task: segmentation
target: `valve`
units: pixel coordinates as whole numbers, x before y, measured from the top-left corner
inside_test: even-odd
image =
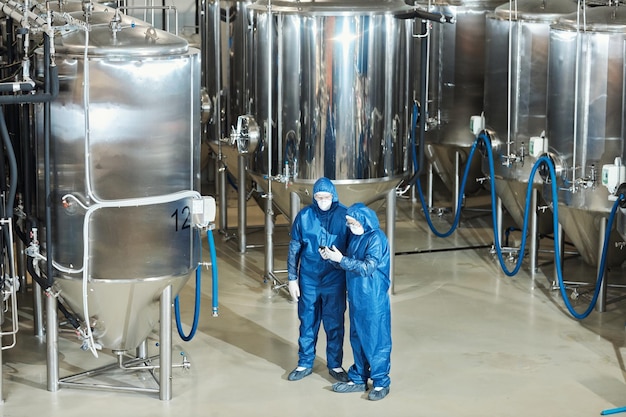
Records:
[[[180,354],[182,357],[182,362],[181,367],[185,370],[189,370],[191,366],[191,365],[185,353],[186,352],[180,352]]]
[[[119,32],[122,30],[121,17],[119,13],[119,9],[115,8],[115,13],[109,24],[110,29],[114,37],[116,36],[117,32]]]
[[[237,127],[231,127],[230,142],[232,146],[236,145],[240,154],[245,154],[252,153],[255,151],[259,141],[260,135],[260,131],[256,119],[249,115],[238,116]]]
[[[589,175],[585,177],[580,178],[576,178],[573,182],[571,192],[575,192],[580,189],[595,188],[597,179],[597,171],[595,167],[595,164],[591,164],[590,167]]]

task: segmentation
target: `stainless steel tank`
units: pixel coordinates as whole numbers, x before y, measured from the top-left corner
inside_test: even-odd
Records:
[[[191,197],[199,187],[200,93],[200,53],[181,38],[143,24],[131,24],[123,17],[115,20],[112,10],[94,12],[89,23],[118,21],[122,24],[93,24],[89,33],[71,26],[55,39],[56,56],[60,77],[60,94],[51,106],[51,200],[53,220],[52,237],[53,247],[46,249],[55,267],[55,287],[74,312],[90,323],[97,343],[113,350],[135,349],[158,326],[160,294],[170,284],[175,296],[198,265],[200,249],[198,231],[191,224]],[[87,294],[88,317],[84,317],[83,294]],[[39,122],[38,149],[43,150],[41,126]],[[46,196],[40,193],[39,206],[42,211]],[[37,115],[38,121],[44,119],[39,108]],[[39,163],[43,168],[43,156],[39,154]]]
[[[480,115],[483,110],[485,67],[485,15],[501,4],[502,0],[456,1],[446,1],[438,0],[433,2],[420,1],[416,4],[426,6],[429,11],[453,17],[455,24],[439,24],[433,25],[429,39],[429,65],[428,118],[425,149],[427,158],[435,171],[449,190],[455,190],[456,153],[459,152],[462,175],[475,136],[470,129],[470,116]],[[477,191],[481,186],[474,180],[482,176],[480,158],[473,158],[465,191],[469,193]],[[414,75],[414,79],[419,79],[419,75]]]
[[[248,9],[252,1],[208,1],[204,4],[205,10],[202,28],[203,50],[203,61],[202,72],[203,82],[215,110],[207,135],[207,139],[212,146],[216,146],[219,139],[228,138],[232,126],[236,126],[238,116],[248,113],[251,96],[250,85],[250,74],[249,49],[252,35],[251,26],[251,13]]]
[[[252,27],[252,12],[248,9],[253,0],[231,1],[213,0],[201,3],[204,10],[201,31],[203,62],[202,70],[203,84],[212,108],[210,119],[206,123],[203,136],[218,160],[218,168],[223,169],[230,182],[239,184],[240,169],[239,165],[240,161],[237,149],[230,146],[225,141],[229,136],[232,128],[237,125],[238,116],[250,113],[250,104],[252,93],[251,60],[252,52],[251,48],[253,32]],[[220,174],[216,174],[218,193],[227,186],[226,181],[220,182]],[[245,175],[244,183],[248,187],[252,187],[249,175]],[[251,195],[260,203],[258,192]],[[224,214],[220,226],[226,227]],[[226,204],[224,196],[221,203]],[[206,154],[205,159],[213,156]]]
[[[341,201],[348,204],[358,201],[370,203],[383,197],[400,182],[408,168],[407,151],[411,96],[408,77],[408,65],[410,57],[410,23],[395,16],[408,8],[402,1],[284,1],[258,1],[251,6],[254,38],[251,46],[253,69],[253,93],[251,99],[251,114],[259,127],[259,145],[250,158],[250,174],[264,190],[268,190],[268,177],[284,182],[272,188],[275,203],[283,213],[289,214],[289,193],[293,191],[309,202],[313,183],[323,175],[335,181]]]
[[[613,204],[609,199],[610,191],[599,181],[602,167],[613,163],[617,157],[624,159],[624,141],[626,129],[626,112],[624,107],[625,77],[626,8],[614,6],[601,6],[586,9],[586,16],[571,14],[560,19],[551,27],[548,90],[548,135],[551,154],[559,171],[558,179],[559,197],[559,220],[565,232],[587,263],[597,266],[599,258],[601,222],[607,217]],[[626,251],[614,247],[618,235],[612,230],[608,259],[609,265],[620,265],[626,258]]]
[[[538,157],[547,151],[545,135],[547,111],[547,88],[550,24],[562,16],[576,12],[577,2],[570,0],[521,0],[500,5],[486,17],[486,61],[485,74],[484,115],[486,126],[494,133],[492,138],[496,191],[507,211],[520,228],[523,223],[528,183],[532,168]],[[549,233],[552,228],[551,216],[542,216],[539,233]],[[541,189],[542,178],[537,174],[534,179],[535,188]],[[483,160],[483,174],[489,175],[488,160]]]

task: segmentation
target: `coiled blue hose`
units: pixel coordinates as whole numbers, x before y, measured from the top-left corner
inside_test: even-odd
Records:
[[[196,332],[199,320],[201,293],[201,266],[197,266],[196,271],[196,289],[195,296],[194,315],[192,327],[190,331],[189,335],[185,335],[182,326],[180,317],[179,296],[177,295],[174,302],[175,308],[176,325],[179,335],[183,341],[190,341],[194,336]]]
[[[608,219],[599,270],[593,297],[589,306],[582,314],[575,311],[570,302],[565,291],[561,265],[558,230],[558,194],[556,186],[557,181],[556,172],[552,160],[546,156],[539,157],[532,167],[528,182],[522,232],[522,239],[519,251],[520,255],[513,270],[509,271],[503,258],[499,240],[499,234],[497,230],[496,205],[496,197],[494,180],[495,174],[491,142],[487,134],[483,131],[474,142],[470,150],[460,189],[460,195],[464,194],[470,164],[477,146],[480,142],[484,142],[489,166],[489,178],[491,186],[492,219],[494,238],[494,244],[500,265],[504,273],[508,276],[515,276],[520,271],[526,244],[526,236],[528,228],[528,216],[534,177],[539,167],[545,164],[549,170],[553,206],[554,244],[555,260],[560,291],[566,307],[572,316],[578,319],[584,319],[590,314],[596,304],[604,274],[607,253],[609,244],[610,232],[619,203],[626,197],[621,193],[613,206]],[[417,179],[416,182],[420,199],[427,222],[432,232],[439,237],[447,237],[457,228],[460,216],[461,198],[459,201],[454,221],[450,229],[444,233],[437,231],[431,221],[425,202],[420,183]],[[413,144],[412,148],[413,152],[414,168],[417,172],[417,159],[415,153],[415,126],[418,115],[416,103],[413,109],[413,122],[411,134]]]
[[[201,299],[201,266],[199,265],[196,269],[196,275],[194,313],[193,323],[189,335],[185,335],[181,323],[180,316],[179,297],[175,297],[175,313],[177,330],[182,340],[189,341],[193,338],[197,330],[199,320]],[[212,292],[213,304],[212,306],[213,316],[218,316],[218,282],[216,253],[214,240],[212,230],[208,229],[207,232],[207,240],[209,245],[209,249],[211,261],[212,279]]]
[[[425,202],[423,193],[419,179],[417,177],[415,181],[424,214],[430,229],[437,237],[447,237],[451,235],[457,227],[459,222],[460,216],[461,198],[459,201],[454,220],[452,225],[448,231],[444,232],[439,232],[433,224]],[[416,151],[415,135],[417,121],[419,116],[417,103],[414,103],[412,115],[412,127],[411,131],[412,153],[414,165],[414,171],[419,172],[418,162]],[[465,169],[460,190],[460,195],[463,195],[469,170],[469,161],[471,161],[476,145],[477,141],[475,141],[470,151],[468,162]]]

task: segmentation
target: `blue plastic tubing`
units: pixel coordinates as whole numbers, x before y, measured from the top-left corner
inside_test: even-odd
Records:
[[[175,297],[175,308],[176,324],[179,335],[183,341],[190,341],[194,336],[196,332],[199,320],[201,300],[201,264],[196,269],[196,276],[194,312],[193,324],[189,334],[185,335],[181,323],[180,316],[179,297]],[[211,230],[207,230],[207,238],[211,260],[212,280],[212,295],[213,303],[212,308],[214,317],[218,315],[218,276],[215,245],[213,235]]]
[[[585,312],[581,314],[576,312],[572,306],[565,292],[565,286],[563,282],[560,254],[558,231],[558,195],[556,183],[556,174],[553,162],[546,156],[541,156],[533,165],[529,179],[527,189],[522,232],[522,238],[519,253],[523,254],[525,250],[529,211],[534,176],[540,166],[546,165],[549,170],[553,206],[552,210],[554,230],[554,244],[555,260],[560,291],[565,304],[571,315],[579,320],[588,316],[595,306],[599,293],[605,269],[606,257],[608,251],[610,232],[619,203],[626,197],[621,193],[613,205],[608,219],[600,266],[593,297],[589,306]],[[513,270],[509,271],[503,258],[497,230],[496,207],[496,197],[494,179],[494,163],[490,139],[484,131],[479,134],[471,147],[464,172],[460,189],[460,195],[463,195],[468,175],[470,164],[476,148],[479,143],[483,142],[487,154],[489,166],[489,178],[491,186],[492,219],[494,238],[494,244],[500,265],[504,273],[508,276],[513,276],[519,272],[524,256],[519,257]],[[445,232],[438,232],[432,223],[424,198],[420,182],[416,180],[416,184],[424,213],[428,224],[432,232],[439,237],[448,237],[458,226],[460,216],[462,199],[459,199],[455,217],[451,228]],[[415,127],[418,114],[417,105],[413,107],[413,120],[411,133],[412,141],[412,150],[415,172],[418,168],[415,147]]]

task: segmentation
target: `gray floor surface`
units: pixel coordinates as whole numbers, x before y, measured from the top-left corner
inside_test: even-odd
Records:
[[[28,301],[22,301],[18,346],[3,352],[4,404],[0,406],[2,416],[213,416],[218,417],[272,416],[337,416],[586,417],[599,415],[602,410],[626,406],[624,303],[619,301],[620,289],[610,289],[606,313],[593,312],[587,319],[575,320],[566,309],[559,292],[552,287],[553,268],[550,241],[543,239],[539,271],[531,275],[526,259],[520,272],[513,277],[505,275],[490,247],[493,236],[490,212],[465,210],[460,228],[447,238],[436,238],[429,230],[420,206],[407,200],[399,200],[396,231],[396,262],[392,300],[392,337],[391,394],[381,402],[367,401],[365,393],[339,394],[330,391],[332,381],[325,366],[325,339],[321,331],[313,375],[295,383],[285,379],[297,362],[298,321],[295,306],[284,291],[273,291],[263,277],[265,263],[263,247],[257,246],[240,255],[234,239],[227,240],[215,231],[219,277],[219,317],[211,317],[211,273],[203,272],[201,314],[197,335],[189,342],[183,342],[173,327],[174,363],[185,357],[191,362],[191,369],[173,369],[173,399],[163,402],[154,394],[66,388],[51,392],[46,389],[46,344],[34,336]],[[110,352],[102,352],[96,360],[90,352],[81,351],[73,333],[62,330],[59,344],[61,377],[116,362]],[[279,218],[275,232],[275,268],[280,278],[286,263],[287,223]],[[565,261],[566,279],[595,281],[595,270],[574,257]],[[105,383],[151,385],[152,377],[142,372],[114,372],[105,376]],[[187,331],[193,318],[194,279],[180,293],[182,319]],[[248,242],[263,245],[262,214],[250,207]],[[590,300],[588,285],[572,303],[583,312]],[[450,215],[432,218],[436,227],[444,232],[450,226]],[[609,282],[619,282],[625,274],[623,268],[613,268],[609,274]],[[348,368],[353,360],[346,332],[344,367]],[[229,224],[236,221],[236,207],[229,207]],[[150,353],[156,353],[157,334],[149,342]],[[511,235],[511,245],[519,244],[519,236]],[[210,258],[205,244],[204,259]],[[379,214],[384,224],[384,208]]]

